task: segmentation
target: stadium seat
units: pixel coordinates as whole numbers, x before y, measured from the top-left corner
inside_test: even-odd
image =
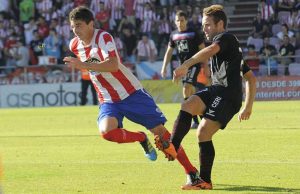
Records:
[[[278,51],[280,47],[280,42],[279,38],[275,37],[270,37],[269,41],[270,40],[269,44],[270,42],[270,45],[273,45],[277,50]]]
[[[282,28],[281,24],[275,24],[273,25],[272,26],[272,32],[273,36],[276,36],[278,32],[280,32]]]
[[[253,44],[255,47],[255,49],[258,53],[263,45],[263,39],[259,38],[255,38],[249,37],[247,43],[247,45],[249,45]]]
[[[278,75],[280,76],[284,76],[285,74],[285,70],[286,66],[284,65],[279,63],[278,66]]]
[[[259,74],[260,76],[264,76],[268,75],[268,67],[265,65],[260,65],[259,68]]]
[[[288,23],[289,15],[290,17],[290,12],[288,11],[279,11],[278,14],[278,19],[280,24]]]
[[[289,64],[289,71],[290,75],[300,75],[300,63],[293,63]]]
[[[295,60],[296,63],[300,63],[300,49],[297,49],[295,52],[296,57]]]

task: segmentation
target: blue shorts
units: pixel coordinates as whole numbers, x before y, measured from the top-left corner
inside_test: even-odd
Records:
[[[98,119],[98,125],[102,119],[106,117],[113,117],[117,118],[118,122],[118,127],[121,128],[123,127],[123,118],[125,117],[135,123],[142,125],[148,129],[152,129],[161,124],[163,124],[167,121],[164,115],[154,101],[151,95],[147,93],[144,89],[140,89],[142,90],[138,90],[125,99],[115,103],[103,103],[100,108]]]

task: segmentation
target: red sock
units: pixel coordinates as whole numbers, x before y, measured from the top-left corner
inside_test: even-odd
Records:
[[[102,135],[103,138],[109,141],[120,143],[129,143],[138,141],[140,142],[144,141],[146,137],[144,133],[140,132],[131,132],[124,129],[118,128],[111,130],[106,133]]]
[[[181,165],[182,165],[185,170],[186,174],[190,173],[191,172],[196,172],[197,170],[191,163],[186,154],[182,146],[180,146],[177,152],[177,159]],[[167,130],[163,136],[164,141],[165,140],[169,140],[171,135]]]

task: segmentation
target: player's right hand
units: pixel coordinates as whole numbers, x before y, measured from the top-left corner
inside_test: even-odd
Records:
[[[173,81],[174,83],[178,83],[180,79],[186,75],[188,71],[188,68],[186,66],[182,65],[178,67],[173,71]]]
[[[161,76],[162,78],[166,78],[166,71],[167,70],[163,69],[161,71]]]

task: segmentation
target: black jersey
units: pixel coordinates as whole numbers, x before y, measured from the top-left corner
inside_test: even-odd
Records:
[[[251,69],[244,63],[241,49],[238,40],[234,35],[227,32],[224,32],[214,37],[213,44],[216,43],[220,46],[220,51],[215,55],[211,59],[211,70],[212,86],[215,86],[219,94],[229,99],[235,99],[241,102],[242,98],[242,80],[241,73],[244,74]]]
[[[169,42],[169,46],[173,48],[177,48],[177,53],[181,64],[186,60],[190,58],[199,51],[199,45],[203,43],[204,41],[204,37],[199,35],[199,34],[192,30],[188,29],[188,30],[181,32],[180,32],[177,30],[173,31],[170,36]]]

